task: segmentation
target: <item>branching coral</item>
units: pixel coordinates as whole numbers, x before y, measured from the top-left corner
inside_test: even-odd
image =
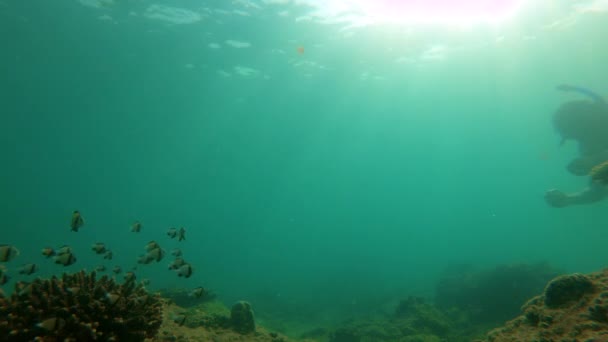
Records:
[[[96,272],[88,273],[82,271],[74,274],[65,274],[60,278],[38,279],[30,283],[17,282],[14,293],[9,297],[0,296],[0,336],[6,336],[8,341],[29,341],[33,340],[48,341],[85,341],[89,340],[106,341],[142,341],[147,337],[153,337],[157,332],[162,322],[162,305],[159,295],[149,295],[144,288],[133,280],[120,284],[107,276],[96,279]]]

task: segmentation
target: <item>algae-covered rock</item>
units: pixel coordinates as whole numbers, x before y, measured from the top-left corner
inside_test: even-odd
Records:
[[[577,274],[557,277],[548,283],[544,293],[529,300],[522,308],[524,313],[520,316],[506,323],[503,327],[495,329],[488,333],[485,341],[492,342],[535,341],[593,342],[608,341],[608,269],[604,271],[587,275]]]
[[[542,291],[548,281],[559,275],[559,272],[546,263],[501,265],[491,269],[479,271],[467,266],[453,267],[444,273],[436,288],[436,304],[443,309],[449,309],[455,307],[467,312],[475,324],[492,324],[501,323],[517,315],[520,311],[520,306],[530,298]]]
[[[242,334],[250,333],[255,331],[255,325],[254,314],[250,304],[244,301],[240,301],[233,305],[231,312],[231,316],[230,320],[232,328],[236,331]]]
[[[545,290],[545,298],[544,302],[547,307],[554,308],[579,299],[587,293],[593,291],[593,285],[590,279],[583,275],[579,274],[574,274],[570,275],[566,275],[558,277],[549,282]]]

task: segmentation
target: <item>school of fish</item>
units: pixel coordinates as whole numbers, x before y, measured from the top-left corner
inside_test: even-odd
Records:
[[[41,249],[41,254],[55,264],[67,267],[76,263],[77,259],[71,247],[66,244],[58,248],[54,248],[47,246]],[[8,269],[5,265],[21,255],[21,251],[12,245],[4,244],[0,246],[0,287],[11,281]],[[190,278],[194,271],[192,265],[184,260],[181,249],[175,248],[170,253],[175,259],[168,265],[168,269],[172,271],[180,278]],[[157,241],[152,240],[144,246],[144,253],[137,258],[137,263],[145,265],[162,261],[166,254]],[[94,254],[99,255],[105,260],[113,260],[113,252],[102,242],[97,242],[91,245],[91,249]],[[86,224],[79,210],[73,210],[70,221],[70,231],[77,233]],[[26,263],[17,268],[17,273],[21,276],[29,276],[39,271],[39,266],[34,263]],[[186,230],[182,227],[178,229],[172,227],[167,230],[167,236],[171,239],[175,239],[179,242],[186,240]],[[64,320],[52,318],[38,323],[39,327],[52,330],[65,324]],[[199,298],[208,292],[202,287],[196,287],[188,295],[194,298]],[[141,233],[143,226],[141,222],[136,221],[130,225],[130,232]],[[125,281],[135,281],[136,277],[134,272],[138,267],[134,267],[124,274]],[[124,270],[118,265],[110,270],[116,275],[121,274]],[[98,272],[106,272],[107,268],[103,264],[93,268]],[[140,282],[145,286],[150,284],[150,279],[144,279]],[[27,284],[19,292],[27,291]],[[107,299],[112,301],[112,297]]]

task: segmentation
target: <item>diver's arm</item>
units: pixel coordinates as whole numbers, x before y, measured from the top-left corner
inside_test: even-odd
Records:
[[[604,186],[596,185],[590,185],[589,187],[580,192],[567,195],[569,199],[570,205],[591,204],[600,201],[608,196],[608,192]]]
[[[589,97],[596,102],[602,103],[606,103],[606,102],[601,96],[594,92],[586,88],[582,87],[575,86],[571,85],[563,84],[557,86],[557,89],[563,91],[577,92],[587,96]]]
[[[557,190],[549,190],[545,195],[545,199],[550,206],[557,207],[564,207],[574,205],[591,204],[600,201],[608,196],[608,187],[605,186],[598,183],[592,182],[588,188],[576,193],[567,194]]]

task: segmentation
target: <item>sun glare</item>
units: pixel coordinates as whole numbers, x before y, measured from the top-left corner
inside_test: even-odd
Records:
[[[499,23],[513,16],[519,7],[522,0],[372,0],[362,0],[359,5],[362,13],[370,20],[377,23],[410,24],[441,24],[470,25],[482,23],[492,24]]]

